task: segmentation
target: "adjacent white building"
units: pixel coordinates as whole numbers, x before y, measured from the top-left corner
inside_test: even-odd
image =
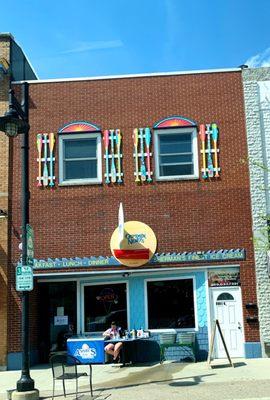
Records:
[[[250,172],[251,199],[253,219],[253,224],[255,248],[256,273],[260,331],[263,355],[270,356],[270,272],[267,254],[270,247],[270,171],[270,68],[243,69],[243,80],[247,135]]]

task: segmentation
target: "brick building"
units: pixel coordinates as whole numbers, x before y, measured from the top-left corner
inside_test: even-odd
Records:
[[[7,314],[8,304],[7,306],[8,292],[8,271],[9,243],[9,199],[8,193],[9,177],[9,170],[8,166],[12,161],[11,149],[9,146],[9,139],[1,133],[0,138],[0,157],[1,161],[0,170],[0,174],[1,178],[0,183],[0,259],[0,335],[1,339],[0,346],[0,369],[5,369],[7,364],[6,358],[8,347]],[[0,115],[4,114],[8,106],[8,92],[11,80],[30,79],[37,79],[33,70],[21,48],[15,41],[11,34],[7,33],[0,33]]]
[[[231,355],[237,357],[256,357],[261,355],[258,320],[256,313],[256,290],[248,166],[241,162],[247,155],[242,78],[240,69],[83,79],[32,81],[29,86],[30,100],[30,223],[35,233],[35,289],[31,297],[31,343],[33,360],[45,361],[50,349],[60,348],[63,337],[67,331],[96,334],[104,329],[116,318],[123,328],[150,329],[153,339],[158,339],[161,332],[196,332],[196,357],[203,360],[207,357],[211,332],[211,321],[218,318],[222,325]],[[14,166],[11,177],[12,209],[11,278],[14,286],[14,269],[19,258],[20,206],[20,168],[19,141],[13,140]],[[8,368],[20,367],[20,307],[18,295],[10,290],[9,328],[13,332],[8,349]],[[111,236],[118,225],[118,208],[122,201],[126,221],[139,221],[151,227],[157,240],[157,248],[151,243],[146,245],[149,232],[146,226],[125,223],[124,240],[116,250],[117,239],[112,239],[113,257],[110,247]],[[134,261],[127,266],[131,252],[147,260],[136,266]],[[165,354],[167,358],[182,358],[183,354],[176,348]],[[218,340],[216,348],[216,357],[224,357],[224,350]],[[16,82],[16,91],[20,90],[20,82]]]

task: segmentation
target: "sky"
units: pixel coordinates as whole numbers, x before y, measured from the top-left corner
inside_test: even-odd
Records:
[[[270,0],[264,0],[53,0],[12,0],[12,8],[10,2],[1,0],[0,32],[10,32],[26,54],[40,79],[83,77],[176,71],[186,71],[208,69],[233,68],[245,63],[251,67],[270,66]]]

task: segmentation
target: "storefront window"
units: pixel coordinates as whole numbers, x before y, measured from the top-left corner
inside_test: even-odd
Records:
[[[84,289],[84,306],[85,312],[84,316],[85,332],[94,332],[105,331],[110,325],[112,321],[116,321],[117,325],[124,329],[127,329],[127,307],[126,288],[126,284],[105,284],[101,285],[87,285]]]
[[[149,329],[171,328],[175,328],[179,329],[184,328],[195,328],[194,303],[194,298],[193,279],[182,279],[180,280],[173,280],[153,281],[147,282],[148,310],[148,325]]]

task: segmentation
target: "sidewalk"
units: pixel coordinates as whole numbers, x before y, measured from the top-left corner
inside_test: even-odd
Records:
[[[193,398],[197,400],[234,400],[238,399],[261,400],[270,400],[270,359],[241,359],[234,360],[235,368],[229,367],[226,361],[214,361],[210,369],[205,362],[188,364],[168,362],[146,366],[130,366],[122,368],[111,365],[99,365],[93,366],[93,378],[94,398],[101,400],[120,400],[151,399],[156,400],[173,399],[189,400]],[[47,365],[34,367],[31,371],[31,376],[35,381],[35,386],[39,389],[41,398],[51,398],[52,392],[52,377],[50,367]],[[20,371],[0,372],[0,400],[7,398],[6,390],[15,388],[16,382],[20,376]],[[80,400],[90,400],[88,377],[81,377],[79,381]],[[67,396],[68,400],[75,399],[75,380],[67,383],[67,393],[74,393]],[[57,400],[64,399],[60,380],[56,387]],[[81,366],[79,370],[89,372],[88,367]]]

